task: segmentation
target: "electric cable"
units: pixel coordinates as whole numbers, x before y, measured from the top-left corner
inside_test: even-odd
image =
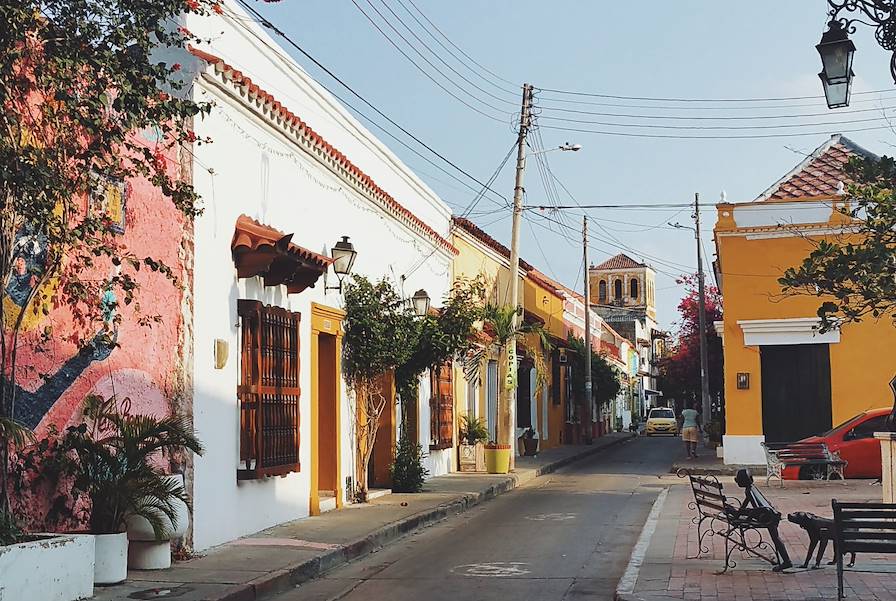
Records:
[[[538,87],[539,90],[546,92],[569,95],[590,97],[644,101],[681,102],[697,102],[716,103],[739,102],[759,102],[780,101],[821,99],[825,97],[820,95],[804,96],[775,97],[731,98],[674,98],[635,96],[618,95],[565,90]],[[860,92],[853,92],[853,95],[862,95],[892,92],[892,89],[885,89]]]

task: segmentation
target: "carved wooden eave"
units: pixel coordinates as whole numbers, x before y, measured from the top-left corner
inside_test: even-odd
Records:
[[[231,245],[232,255],[239,278],[262,277],[266,286],[286,285],[288,293],[298,293],[314,285],[322,274],[326,272],[333,259],[311,251],[291,242],[293,234],[287,234],[252,219],[242,214],[237,220]]]

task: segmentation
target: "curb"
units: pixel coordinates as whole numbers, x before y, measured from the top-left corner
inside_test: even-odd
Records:
[[[257,601],[272,595],[288,591],[333,569],[369,554],[395,541],[412,532],[466,511],[482,503],[497,497],[541,476],[554,472],[559,469],[627,441],[632,438],[622,437],[612,441],[542,466],[534,470],[534,475],[522,478],[516,474],[511,474],[506,478],[477,493],[467,494],[450,502],[425,510],[379,528],[363,538],[313,558],[264,575],[247,583],[230,587],[213,601]]]
[[[653,505],[632,552],[624,573],[617,585],[614,596],[614,601],[635,601],[641,598],[634,595],[634,589],[645,557],[657,525],[659,517],[669,492],[669,488],[664,488],[658,495]]]

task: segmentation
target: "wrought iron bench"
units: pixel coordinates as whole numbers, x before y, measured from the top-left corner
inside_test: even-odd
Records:
[[[832,500],[837,569],[838,591],[838,600],[844,599],[843,558],[845,553],[866,553],[889,554],[896,553],[896,504],[853,502],[855,503],[840,503],[836,499]]]
[[[844,470],[847,465],[846,461],[840,458],[839,453],[831,451],[825,443],[794,442],[790,443],[766,443],[761,443],[765,453],[767,465],[766,484],[768,485],[772,477],[777,478],[783,488],[783,470],[789,466],[810,467],[813,478],[829,480],[835,475],[844,480]]]
[[[736,549],[748,556],[753,556],[768,562],[778,570],[790,567],[790,560],[777,532],[777,526],[782,516],[753,485],[752,477],[747,470],[739,470],[736,480],[745,491],[745,499],[738,505],[731,504],[724,493],[723,486],[715,476],[696,476],[685,470],[679,470],[679,477],[688,477],[695,500],[687,505],[698,513],[692,520],[698,530],[698,550],[695,558],[711,550],[703,544],[706,536],[720,535],[725,541],[725,562],[722,574],[737,564],[731,557]],[[772,539],[774,546],[770,546],[762,537],[762,530],[767,531]]]

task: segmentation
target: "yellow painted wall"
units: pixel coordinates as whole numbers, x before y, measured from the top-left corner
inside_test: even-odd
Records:
[[[727,435],[762,435],[762,417],[760,359],[758,347],[745,347],[743,333],[736,321],[746,320],[814,317],[822,299],[808,296],[783,297],[777,280],[786,268],[798,265],[811,251],[810,241],[798,236],[746,240],[746,236],[724,236],[725,231],[737,231],[730,219],[721,219],[716,229],[717,250],[722,268],[724,315],[724,342],[726,421]],[[866,409],[892,406],[893,400],[888,385],[896,371],[890,359],[896,346],[896,330],[888,320],[879,321],[869,320],[858,324],[850,324],[842,327],[840,343],[830,343],[832,418],[835,425]],[[751,388],[742,391],[736,388],[737,372],[749,372]]]
[[[453,260],[453,273],[455,279],[460,277],[473,278],[482,274],[486,279],[488,286],[489,300],[499,304],[507,303],[510,299],[510,268],[505,264],[500,263],[492,256],[480,250],[477,244],[469,242],[465,234],[455,234],[452,241],[459,253]],[[519,297],[522,304],[526,306],[524,299],[525,293],[523,285],[523,278],[517,276],[516,281],[519,288]]]

